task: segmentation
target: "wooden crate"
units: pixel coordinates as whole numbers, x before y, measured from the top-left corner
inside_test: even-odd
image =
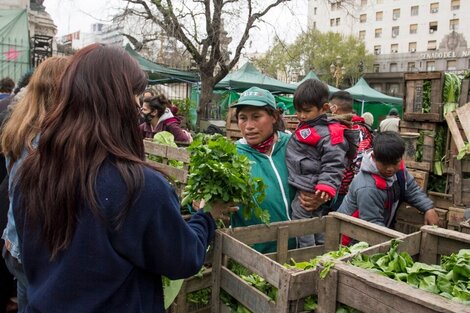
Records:
[[[184,148],[177,148],[155,143],[149,140],[144,140],[144,146],[147,162],[159,170],[171,179],[174,188],[180,197],[183,189],[187,182],[188,176],[188,166],[190,159],[190,153]],[[175,160],[183,163],[183,167],[182,169],[174,167],[168,162],[171,160]],[[148,159],[149,154],[162,158],[161,162],[156,162]]]
[[[470,102],[453,111],[446,114],[445,118],[447,122],[450,131],[452,135],[452,139],[456,146],[457,151],[461,151],[464,147],[466,142],[469,140],[470,136]],[[467,149],[467,154],[470,154],[470,148]]]
[[[460,231],[467,234],[470,234],[470,224],[469,220],[467,220],[460,223]]]
[[[185,279],[181,289],[178,295],[173,303],[167,311],[169,313],[209,313],[211,310],[210,297],[209,302],[207,305],[201,305],[190,303],[188,301],[188,294],[197,291],[207,288],[211,287],[212,283],[212,269],[208,268],[202,275],[202,277],[198,277],[194,276],[190,278]]]
[[[460,229],[460,225],[464,220],[464,208],[454,207],[449,207],[448,216],[447,214],[448,224],[448,229],[456,230],[459,231]]]
[[[404,104],[404,120],[409,121],[424,121],[439,122],[444,120],[443,114],[442,91],[444,80],[444,72],[423,72],[421,73],[405,73],[404,76],[405,91]],[[429,113],[422,113],[423,97],[423,86],[424,82],[429,80],[431,83],[431,97],[430,95],[431,108]]]
[[[470,102],[470,80],[469,78],[462,80],[461,89],[461,94],[459,100],[459,106],[462,106],[467,103]]]
[[[396,220],[394,227],[395,230],[406,234],[409,234],[420,230],[421,227],[424,226],[424,213],[422,213],[415,208],[403,202],[397,211]],[[447,218],[448,210],[446,209],[435,208],[436,211],[439,217],[439,227],[447,228]]]
[[[441,313],[470,312],[470,307],[434,294],[424,291],[406,284],[358,267],[342,262],[336,262],[331,276],[325,281],[331,286],[337,285],[336,295],[339,302],[366,313]],[[411,234],[403,238],[398,250],[407,252],[417,261],[429,264],[438,264],[441,255],[449,255],[461,249],[470,249],[470,235],[431,226],[423,226],[419,232]],[[390,241],[367,249],[363,253],[369,255],[388,252],[390,245]],[[330,311],[322,310],[322,312],[334,312]]]
[[[403,236],[401,233],[339,213],[333,212],[327,216],[320,218],[283,222],[222,230],[217,230],[214,251],[212,300],[214,304],[212,312],[217,313],[224,307],[219,298],[220,290],[224,290],[246,307],[253,312],[303,312],[303,298],[312,295],[319,295],[318,303],[323,303],[323,307],[336,306],[334,293],[328,296],[330,291],[334,291],[336,287],[319,289],[319,270],[294,271],[283,266],[286,261],[292,258],[297,261],[307,261],[328,251],[338,250],[342,233],[355,239],[367,242],[372,245]],[[272,300],[247,283],[228,269],[226,265],[227,259],[232,259],[263,278],[269,283],[278,289],[276,302]],[[291,238],[325,231],[325,245],[298,249],[288,250],[288,239]],[[277,241],[277,252],[264,255],[254,250],[250,245],[270,241]]]
[[[431,172],[434,159],[435,147],[435,141],[434,143],[437,127],[441,124],[426,122],[411,122],[401,120],[399,126],[401,137],[405,140],[406,148],[404,157],[407,167],[410,168]],[[422,149],[422,159],[419,163],[416,159],[417,142],[421,134],[424,135]]]
[[[428,183],[429,176],[429,172],[418,170],[410,168],[407,168],[407,170],[415,179],[415,180],[421,189],[426,192]]]

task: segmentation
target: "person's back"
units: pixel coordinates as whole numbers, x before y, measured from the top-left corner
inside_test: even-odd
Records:
[[[393,108],[392,108],[389,113],[389,114],[386,119],[385,119],[380,123],[379,127],[379,131],[381,132],[390,131],[399,132],[399,124],[400,120],[397,109]]]

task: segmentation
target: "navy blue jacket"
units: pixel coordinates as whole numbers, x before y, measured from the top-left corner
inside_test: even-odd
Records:
[[[212,218],[204,213],[196,213],[189,222],[185,222],[180,215],[178,197],[163,177],[151,169],[144,168],[144,184],[142,190],[119,231],[114,231],[93,215],[89,207],[85,206],[79,218],[74,238],[68,248],[62,252],[51,263],[48,248],[41,240],[40,234],[29,227],[17,207],[14,208],[21,242],[25,272],[29,281],[27,313],[38,312],[50,313],[59,312],[63,313],[74,312],[87,313],[98,312],[109,313],[164,312],[161,275],[174,279],[184,278],[196,274],[202,266],[208,245],[214,234],[215,224]],[[107,221],[114,216],[127,195],[127,189],[116,168],[107,162],[102,167],[97,177],[96,193]]]

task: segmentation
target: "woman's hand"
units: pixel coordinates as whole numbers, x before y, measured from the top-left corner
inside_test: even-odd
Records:
[[[194,209],[198,211],[202,209],[206,206],[210,206],[210,211],[207,211],[210,213],[214,220],[221,220],[225,223],[230,221],[230,217],[231,213],[237,212],[239,208],[233,203],[228,203],[220,200],[210,201],[210,205],[206,205],[204,200],[198,201],[194,200],[192,205]]]

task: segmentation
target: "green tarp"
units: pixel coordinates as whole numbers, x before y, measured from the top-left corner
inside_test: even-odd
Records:
[[[4,77],[10,77],[16,82],[27,72],[30,70],[30,48],[28,30],[28,15],[26,9],[13,9],[9,10],[0,10],[0,79]]]
[[[177,83],[185,82],[190,83],[198,82],[199,80],[198,76],[196,73],[184,71],[166,67],[152,62],[146,59],[139,54],[131,48],[131,47],[128,43],[125,47],[125,49],[129,54],[132,57],[138,62],[142,70],[148,73],[149,77],[149,83],[152,84]]]
[[[321,81],[314,71],[311,70],[300,82],[296,83],[297,86],[304,82],[305,81],[309,79],[315,79]],[[337,88],[329,85],[328,85],[327,86],[329,90],[330,94],[341,90]]]
[[[383,94],[370,87],[364,79],[360,78],[358,82],[353,86],[345,90],[351,94],[354,100],[354,103],[353,107],[357,114],[361,115],[365,112],[370,112],[374,117],[373,128],[377,128],[381,120],[383,120],[389,112],[391,108],[396,108],[402,117],[403,111],[403,101],[401,98],[393,97]]]
[[[265,75],[258,71],[253,64],[247,62],[238,70],[229,74],[225,77],[215,86],[214,90],[232,90],[238,92],[242,92],[254,86],[265,89],[278,94],[284,93],[290,94],[294,93],[297,86],[292,84],[288,84]]]

